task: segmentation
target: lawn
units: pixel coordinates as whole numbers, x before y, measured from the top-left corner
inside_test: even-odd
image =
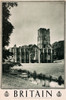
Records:
[[[55,77],[59,78],[57,77],[61,75],[63,78],[64,80],[64,64],[60,63],[47,63],[41,64],[33,63],[35,64],[29,63],[31,64],[26,63],[28,64],[22,64],[22,66],[14,66],[13,69],[22,69],[23,71],[23,69],[27,70],[31,72],[35,71],[38,73],[36,74],[41,73],[42,73],[46,75],[53,75],[51,76]],[[34,84],[32,83],[27,79],[19,78],[18,76],[7,74],[3,74],[2,77],[2,88],[12,88],[10,89],[14,88],[18,89],[16,88],[27,89],[32,89],[30,88],[36,89],[40,89],[38,88],[42,89],[47,87],[43,87],[41,83],[37,85],[38,84]],[[53,86],[57,83],[52,83],[51,87],[52,89],[52,84],[54,89],[55,87]],[[64,86],[65,85],[61,86],[64,87]],[[58,84],[57,86],[59,87]]]
[[[22,69],[29,70],[31,72],[36,71],[38,73],[42,73],[46,75],[52,75],[54,77],[59,77],[61,75],[63,78],[64,80],[64,64],[60,63],[48,63],[40,64],[34,63],[36,64],[29,63],[31,64],[25,64],[23,63],[21,67],[17,66],[14,66],[14,69]]]

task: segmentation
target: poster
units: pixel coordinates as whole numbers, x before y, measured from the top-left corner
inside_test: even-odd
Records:
[[[65,86],[65,72],[66,68],[65,61],[65,51],[66,53],[65,44],[65,36],[66,29],[65,31],[66,25],[66,20],[65,14],[66,6],[66,2],[62,0],[57,1],[39,1],[41,0],[34,1],[36,0],[30,1],[18,1],[12,0],[14,1],[0,1],[0,21],[1,19],[0,28],[0,52],[1,50],[0,59],[1,57],[0,64],[0,96],[1,100],[6,99],[16,100],[21,99],[19,100],[26,99],[24,100],[28,99],[30,100],[35,99],[39,100],[46,99],[52,100],[51,99],[61,100],[63,99],[65,100],[66,87]]]

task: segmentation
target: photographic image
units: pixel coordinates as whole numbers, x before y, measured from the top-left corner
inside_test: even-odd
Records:
[[[65,23],[64,19],[65,13],[64,2],[56,1],[51,1],[53,2],[47,1],[10,1],[3,1],[2,4],[2,77],[1,88],[6,89],[48,89],[64,89],[65,87],[65,73],[64,54],[64,39],[65,35],[64,28]]]

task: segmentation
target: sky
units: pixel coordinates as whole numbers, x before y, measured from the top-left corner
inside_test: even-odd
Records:
[[[17,46],[20,46],[32,44],[37,44],[38,29],[40,28],[44,28],[48,29],[49,27],[50,31],[50,42],[51,44],[57,41],[64,40],[64,2],[18,2],[18,6],[10,9],[11,15],[9,19],[9,21],[13,24],[14,28],[13,32],[10,37],[10,42],[9,47],[13,47],[16,43]]]

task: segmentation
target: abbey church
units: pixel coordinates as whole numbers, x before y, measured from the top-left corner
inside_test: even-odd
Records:
[[[38,30],[37,45],[34,44],[33,46],[33,44],[29,45],[19,46],[18,48],[15,44],[14,47],[10,48],[9,47],[9,51],[13,53],[12,61],[16,62],[25,63],[52,63],[53,61],[53,54],[52,56],[53,52],[50,42],[50,29],[41,28]]]

